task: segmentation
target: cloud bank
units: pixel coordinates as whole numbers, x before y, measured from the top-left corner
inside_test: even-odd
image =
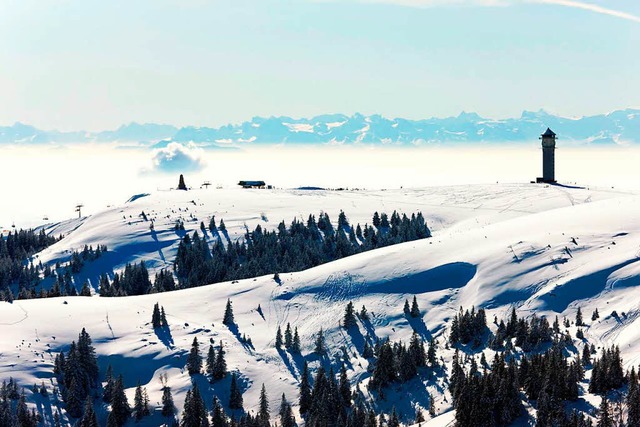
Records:
[[[640,16],[591,3],[575,0],[363,0],[363,2],[372,3],[380,3],[393,4],[412,7],[429,7],[459,5],[465,5],[491,7],[509,6],[519,4],[544,4],[555,5],[579,9],[640,23]]]
[[[171,142],[165,147],[154,151],[152,162],[152,170],[158,172],[192,172],[201,170],[205,165],[203,158],[203,150],[191,143],[185,145],[175,142]]]

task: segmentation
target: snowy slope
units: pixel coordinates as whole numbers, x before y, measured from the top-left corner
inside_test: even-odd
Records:
[[[585,329],[587,338],[602,345],[619,344],[627,367],[640,362],[639,308],[635,294],[640,283],[640,197],[608,191],[532,185],[490,185],[370,192],[210,190],[156,193],[84,219],[53,225],[48,229],[68,236],[37,256],[43,263],[68,258],[69,252],[86,244],[106,244],[112,254],[100,259],[89,276],[101,268],[119,269],[124,263],[144,259],[154,268],[171,265],[178,238],[172,227],[177,218],[183,218],[189,232],[212,215],[224,219],[232,239],[244,233],[244,225],[275,227],[280,220],[326,211],[334,221],[342,208],[353,224],[369,222],[373,211],[423,212],[434,232],[434,238],[374,250],[296,273],[281,274],[281,285],[268,276],[161,294],[120,298],[78,297],[0,303],[0,379],[11,375],[26,386],[44,380],[52,387],[52,364],[55,353],[66,346],[84,326],[92,336],[103,368],[111,362],[116,373],[125,373],[126,387],[134,387],[137,379],[147,386],[154,404],[161,398],[159,375],[166,372],[179,408],[191,381],[184,370],[185,356],[195,335],[203,343],[222,340],[227,348],[229,368],[243,373],[245,409],[255,410],[262,382],[271,396],[271,408],[275,408],[282,392],[295,401],[302,359],[277,350],[273,346],[276,328],[290,322],[301,333],[304,356],[311,352],[315,332],[324,327],[330,349],[329,360],[346,362],[351,380],[366,394],[367,362],[351,350],[344,355],[340,348],[361,349],[365,335],[408,340],[413,328],[426,338],[445,334],[444,326],[459,307],[482,306],[488,309],[488,318],[505,316],[513,305],[543,314],[573,317],[578,306],[587,314],[597,307],[603,317]],[[425,378],[391,391],[379,408],[389,410],[394,405],[408,422],[416,405],[426,407],[424,387],[435,397],[438,413],[447,412],[426,425],[447,425],[452,419],[448,395],[442,393],[442,380]],[[359,307],[364,304],[372,315],[371,325],[358,323],[359,333],[346,333],[338,324],[348,300]],[[157,302],[166,308],[172,336],[157,336],[150,325],[152,306]],[[402,302],[416,294],[424,316],[420,321],[410,321],[402,314]],[[230,330],[221,323],[226,298],[232,299],[239,331]],[[201,378],[209,402],[213,392],[226,401],[228,379],[209,389]],[[155,234],[138,215],[142,210],[155,219]],[[251,336],[255,349],[244,346],[238,339],[238,333]],[[314,369],[321,361],[311,354],[306,358]],[[157,415],[144,422],[156,426],[162,419]],[[438,349],[447,361],[452,352]],[[620,315],[617,319],[608,315],[615,309]]]

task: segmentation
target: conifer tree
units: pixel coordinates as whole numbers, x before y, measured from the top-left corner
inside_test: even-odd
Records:
[[[208,375],[210,375],[211,381],[212,382],[214,381],[213,372],[214,374],[215,360],[215,351],[213,347],[214,346],[210,344],[208,351],[206,360],[205,365],[205,369]]]
[[[404,303],[403,310],[403,311],[405,315],[410,315],[411,312],[408,300],[406,298]]]
[[[597,427],[613,427],[614,425],[610,407],[609,402],[606,396],[603,396],[599,409]]]
[[[584,325],[582,315],[581,309],[582,308],[578,307],[576,315],[576,319],[575,322],[576,326],[582,326]]]
[[[80,380],[73,377],[71,380],[70,384],[65,393],[64,398],[66,405],[67,412],[71,417],[76,418],[80,417],[82,413],[83,399],[86,398],[85,392],[82,387]]]
[[[348,378],[346,369],[344,363],[343,363],[341,367],[340,374],[340,378],[339,387],[340,397],[343,405],[347,407],[351,406],[352,393],[351,390],[351,385]]]
[[[124,389],[123,377],[120,375],[114,384],[113,395],[111,405],[111,411],[107,421],[111,423],[111,425],[119,427],[123,426],[129,417],[131,411]]]
[[[311,390],[309,379],[309,375],[308,364],[305,359],[300,385],[299,408],[301,414],[306,414],[309,410],[311,406],[312,401]]]
[[[431,337],[428,348],[427,353],[427,361],[430,367],[433,368],[437,367],[438,365],[437,357],[436,352],[436,348],[435,339]],[[484,358],[484,353],[482,355]]]
[[[217,396],[214,396],[213,400],[212,409],[212,417],[211,427],[228,427],[227,417]]]
[[[354,308],[353,303],[350,301],[347,305],[345,311],[345,313],[343,319],[343,324],[344,328],[348,329],[356,325],[356,320]]]
[[[181,427],[210,427],[207,411],[199,389],[195,382],[192,389],[188,390],[186,395],[185,400],[182,418],[180,424]]]
[[[144,389],[141,385],[139,381],[135,390],[134,401],[134,406],[133,411],[135,415],[136,420],[140,420],[144,417],[150,415],[150,411],[148,405],[148,396],[145,387]]]
[[[392,412],[388,422],[387,427],[400,427],[400,423],[398,417],[395,407],[393,407],[392,410]]]
[[[156,303],[153,308],[152,317],[152,327],[155,329],[161,327],[161,315],[159,305],[160,304]]]
[[[294,328],[294,333],[292,345],[291,349],[293,353],[300,353],[301,351],[301,345],[297,327]]]
[[[105,402],[111,403],[113,394],[113,390],[115,386],[115,380],[113,377],[113,372],[112,367],[113,366],[109,365],[106,372],[105,379],[106,383],[103,389],[103,395],[102,397]]]
[[[281,349],[283,342],[282,334],[280,326],[278,326],[276,334],[275,342],[275,346],[277,349]]]
[[[169,327],[165,312],[164,307],[161,307],[160,316],[160,323],[161,327]]]
[[[410,311],[410,314],[412,318],[416,318],[421,317],[421,313],[418,305],[416,296],[414,296],[413,299]]]
[[[362,321],[368,321],[369,319],[369,315],[365,306],[366,305],[363,305],[359,314],[360,317]]]
[[[262,385],[259,402],[259,409],[257,417],[263,425],[269,425],[269,420],[270,416],[269,411],[269,405],[268,398],[265,385],[263,383]]]
[[[225,354],[224,347],[222,341],[220,341],[220,345],[217,352],[215,362],[213,368],[213,375],[214,379],[219,380],[225,377],[227,373],[227,367],[224,355]]]
[[[285,348],[289,350],[290,350],[293,344],[293,339],[292,330],[289,322],[287,324],[284,335],[284,340]]]
[[[598,309],[597,308],[593,311],[591,319],[593,321],[597,320],[600,316],[599,315]]]
[[[227,326],[230,326],[234,324],[234,317],[231,300],[229,298],[226,305],[224,316],[223,319],[223,324]]]
[[[628,384],[628,391],[627,395],[626,400],[628,411],[628,415],[627,426],[640,426],[640,388],[638,382],[638,377],[633,366],[629,375]]]
[[[84,413],[82,417],[75,426],[77,427],[99,427],[97,417],[94,408],[92,398],[88,396],[85,403],[84,409]]]
[[[175,407],[172,394],[171,392],[171,388],[165,385],[163,388],[162,401],[162,408],[161,412],[164,417],[173,417],[175,413]]]
[[[199,344],[196,336],[194,338],[191,349],[187,359],[187,370],[190,375],[194,375],[200,373],[202,366],[202,357],[199,351]]]
[[[80,296],[85,296],[89,297],[91,296],[91,292],[89,284],[87,280],[85,280],[81,289]]]
[[[322,327],[320,329],[316,338],[314,351],[315,353],[320,355],[325,353],[326,351],[325,340]]]
[[[281,421],[281,427],[293,427],[296,425],[292,410],[290,403],[286,399],[284,392],[282,396],[280,408],[279,413]]]
[[[237,376],[235,372],[231,376],[230,394],[229,407],[230,409],[239,410],[243,410],[243,398],[242,393],[237,383]]]

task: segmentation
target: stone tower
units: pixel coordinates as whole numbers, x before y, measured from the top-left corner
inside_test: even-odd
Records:
[[[543,156],[543,177],[538,178],[538,182],[551,183],[555,183],[555,160],[556,138],[556,134],[548,128],[541,136]]]

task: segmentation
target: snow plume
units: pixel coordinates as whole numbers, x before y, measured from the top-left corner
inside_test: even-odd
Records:
[[[205,166],[203,158],[203,150],[191,143],[185,145],[175,142],[171,142],[165,147],[155,151],[152,160],[152,170],[160,172],[191,172],[200,170]]]
[[[413,7],[457,6],[462,5],[491,7],[517,5],[518,4],[544,4],[555,5],[585,10],[635,22],[640,23],[640,16],[614,9],[609,8],[592,3],[576,0],[362,0],[362,2],[369,3],[382,3]]]

